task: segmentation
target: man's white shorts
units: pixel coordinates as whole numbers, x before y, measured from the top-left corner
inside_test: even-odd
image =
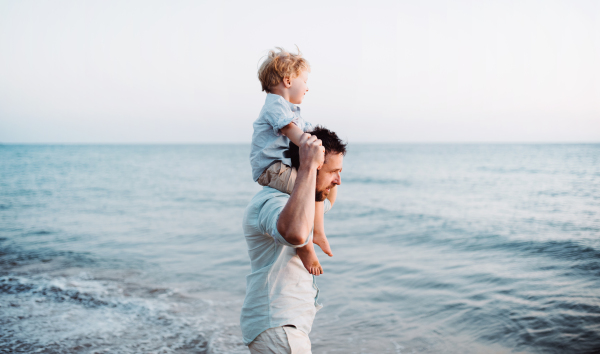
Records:
[[[308,335],[294,327],[286,326],[284,327],[279,327],[271,328],[262,332],[249,346],[250,352],[254,354],[311,354],[311,344]]]

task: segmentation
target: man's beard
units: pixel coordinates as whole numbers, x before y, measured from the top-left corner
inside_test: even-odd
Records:
[[[326,189],[321,191],[317,190],[315,192],[315,201],[317,202],[321,202],[325,200],[328,194],[327,190]],[[332,188],[334,187],[330,187],[328,188]]]

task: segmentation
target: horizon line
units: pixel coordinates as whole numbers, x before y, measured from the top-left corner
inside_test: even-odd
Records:
[[[462,145],[487,145],[548,145],[589,145],[600,144],[600,141],[517,141],[513,142],[507,141],[496,141],[492,142],[478,141],[426,141],[422,142],[416,141],[407,141],[399,142],[387,141],[375,142],[363,141],[361,142],[352,142],[352,144],[363,145],[371,145],[375,144],[388,145],[400,145],[404,144],[409,145]],[[0,142],[0,146],[15,145],[91,145],[155,145],[248,145],[252,142]]]

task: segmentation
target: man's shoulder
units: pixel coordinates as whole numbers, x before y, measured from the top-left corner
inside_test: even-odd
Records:
[[[265,186],[258,192],[254,196],[250,202],[247,208],[262,208],[266,203],[273,204],[285,204],[291,195],[289,195],[271,187]]]
[[[270,187],[262,187],[264,188],[254,195],[247,207],[245,211],[243,220],[244,229],[247,229],[247,233],[252,233],[265,227],[263,223],[272,218],[278,218],[278,215],[286,204],[290,196],[287,194],[279,191]]]

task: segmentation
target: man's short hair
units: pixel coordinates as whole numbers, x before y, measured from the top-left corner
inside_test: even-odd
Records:
[[[315,136],[322,141],[322,144],[325,149],[325,161],[328,155],[333,153],[336,154],[341,154],[345,156],[347,143],[343,142],[337,135],[335,132],[333,132],[322,126],[316,126],[310,134]],[[289,146],[289,150],[292,166],[298,169],[300,166],[299,147],[292,142],[290,142]]]
[[[268,52],[267,57],[261,64],[258,70],[258,77],[262,87],[262,91],[269,93],[271,89],[283,81],[284,78],[288,77],[293,79],[299,76],[304,69],[310,72],[310,66],[307,60],[303,58],[299,48],[297,54],[291,53],[280,47],[275,47],[279,51],[271,50]]]

